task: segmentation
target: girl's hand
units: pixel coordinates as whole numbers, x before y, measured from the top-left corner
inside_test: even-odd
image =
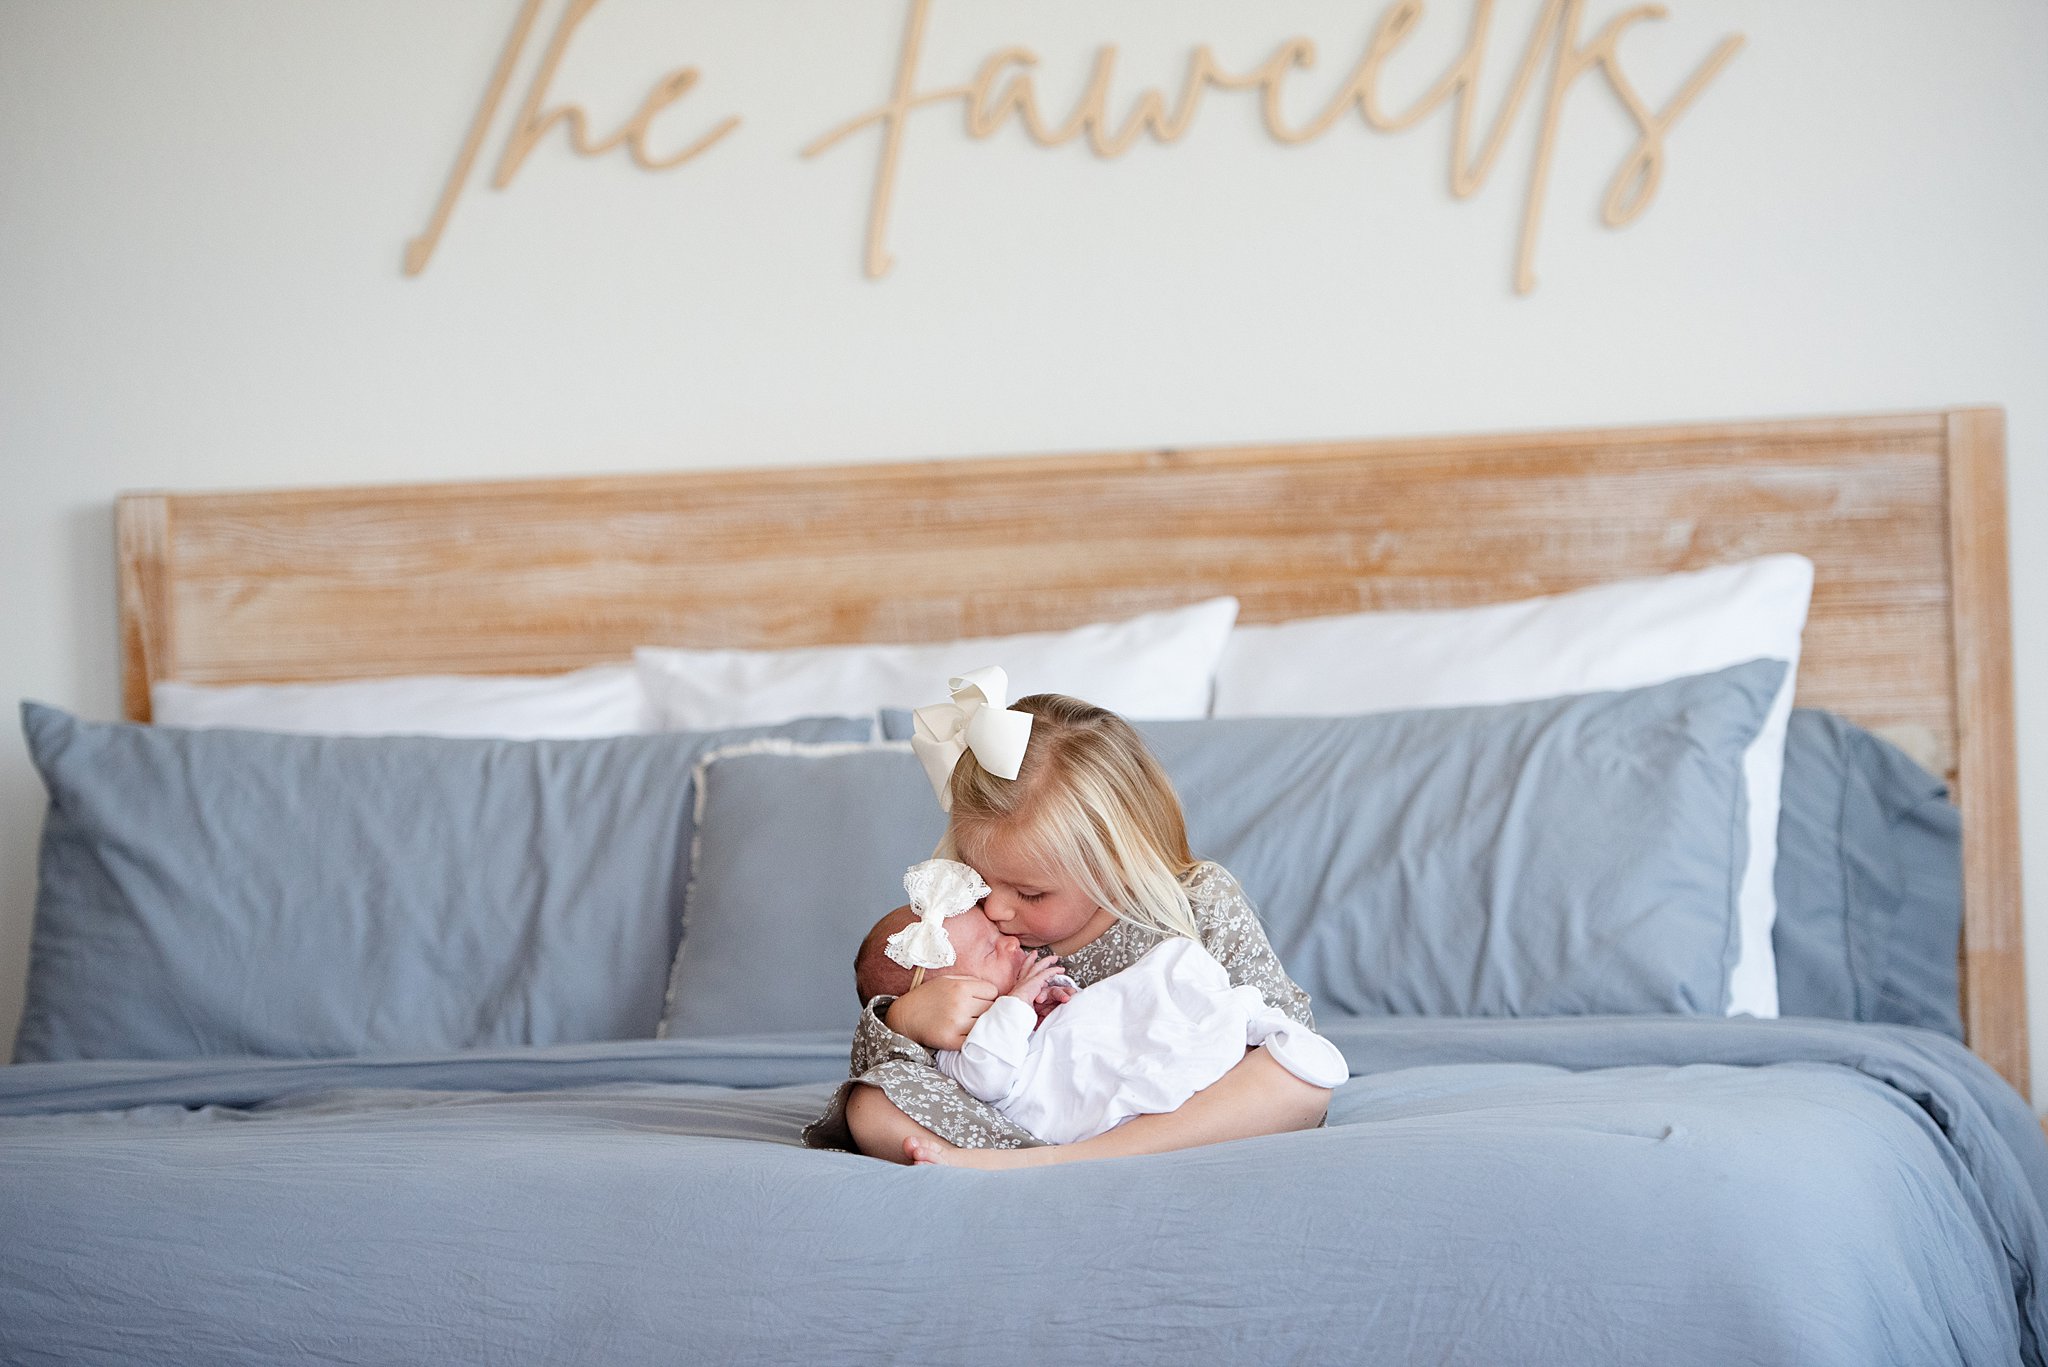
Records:
[[[1060,964],[1057,956],[1046,956],[1040,958],[1021,975],[1017,983],[1007,995],[1016,999],[1028,1006],[1035,1006],[1055,991],[1048,980],[1060,971]]]
[[[959,1050],[976,1020],[999,995],[993,986],[981,980],[959,975],[930,977],[892,1003],[884,1018],[885,1026],[929,1049]]]

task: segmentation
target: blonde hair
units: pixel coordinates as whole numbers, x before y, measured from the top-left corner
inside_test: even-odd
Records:
[[[1012,705],[1035,718],[1018,779],[1008,781],[983,770],[971,751],[962,756],[951,777],[952,819],[935,855],[974,862],[960,851],[978,849],[992,836],[1022,857],[1043,865],[1117,917],[1165,935],[1201,939],[1182,880],[1196,863],[1189,849],[1183,812],[1172,786],[1136,731],[1116,713],[1061,694],[1034,694]]]

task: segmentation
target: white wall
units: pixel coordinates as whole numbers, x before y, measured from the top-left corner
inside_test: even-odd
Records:
[[[2048,510],[2048,10],[2036,0],[1964,0],[1935,12],[1906,0],[1669,0],[1677,15],[1626,40],[1630,75],[1658,103],[1725,33],[1750,41],[1673,134],[1662,194],[1643,220],[1617,234],[1597,225],[1599,191],[1630,140],[1619,106],[1595,76],[1570,97],[1531,297],[1508,288],[1534,120],[1526,113],[1491,183],[1465,203],[1444,190],[1448,118],[1393,138],[1350,124],[1292,151],[1267,140],[1246,97],[1218,96],[1186,142],[1107,163],[1005,137],[970,143],[952,109],[912,123],[894,218],[895,274],[878,285],[859,272],[874,135],[807,162],[796,149],[887,93],[908,0],[606,0],[575,43],[556,86],[615,124],[664,70],[693,61],[706,78],[660,127],[678,139],[731,111],[745,124],[700,161],[662,176],[544,146],[509,191],[470,190],[425,276],[401,277],[400,247],[425,221],[517,6],[510,0],[0,0],[0,690],[111,718],[118,710],[110,500],[120,490],[510,476],[1847,412],[1994,402],[2009,408],[2021,738],[2038,1097],[2048,1091],[2048,547],[2026,533]],[[1025,42],[1043,55],[1049,105],[1066,108],[1099,41],[1118,41],[1130,79],[1171,83],[1194,42],[1245,68],[1296,32],[1320,41],[1323,65],[1298,83],[1302,116],[1350,68],[1385,0],[937,0],[924,59],[931,83],[960,82],[995,48]],[[0,1030],[12,1030],[26,963],[40,789],[12,734],[0,741]],[[1389,76],[1393,98],[1426,85],[1462,39],[1469,4],[1440,0]],[[1505,3],[1489,108],[1536,7]]]

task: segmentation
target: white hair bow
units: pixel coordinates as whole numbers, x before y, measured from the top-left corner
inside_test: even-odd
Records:
[[[951,811],[950,778],[962,754],[971,749],[985,771],[1013,781],[1019,773],[1034,720],[1031,714],[1005,708],[1008,683],[1005,670],[991,665],[949,679],[952,701],[915,709],[911,745],[924,767],[943,811]]]
[[[915,970],[913,984],[921,980],[925,969],[950,966],[957,960],[943,921],[970,909],[991,891],[977,871],[958,860],[932,859],[912,866],[904,875],[904,888],[919,919],[887,939],[884,954],[899,965]]]

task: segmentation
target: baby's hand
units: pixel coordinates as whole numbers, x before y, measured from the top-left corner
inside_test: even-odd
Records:
[[[1061,970],[1057,956],[1045,956],[1038,959],[1031,967],[1027,968],[1016,984],[1007,995],[1017,999],[1028,1006],[1034,1006],[1056,991],[1048,981]]]
[[[1076,990],[1071,984],[1071,979],[1062,979],[1049,984],[1033,1008],[1040,1023],[1055,1010],[1073,998]]]

